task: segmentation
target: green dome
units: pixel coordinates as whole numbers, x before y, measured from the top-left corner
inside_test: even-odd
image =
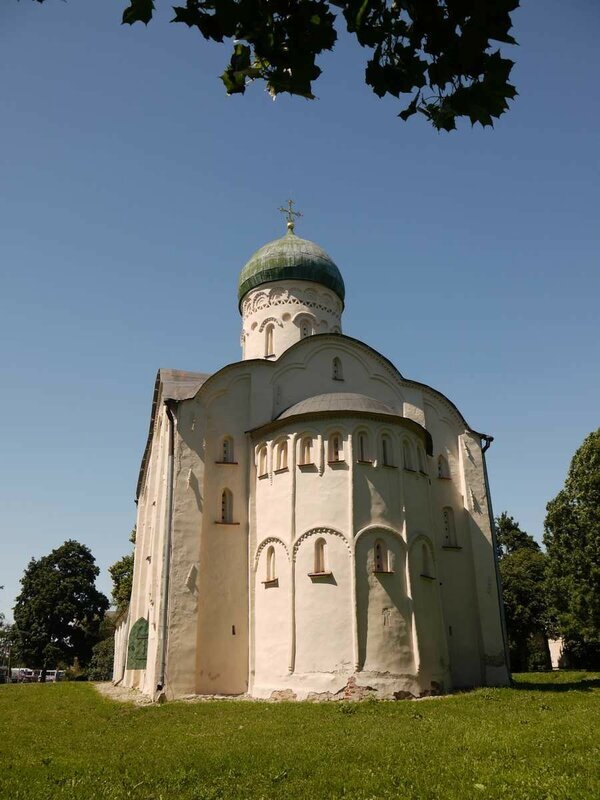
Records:
[[[344,303],[345,291],[343,279],[338,268],[327,253],[315,243],[296,236],[291,230],[282,238],[269,242],[256,251],[241,271],[238,283],[238,297],[240,304],[244,296],[252,289],[269,282],[288,279],[310,281],[323,285],[332,290]]]

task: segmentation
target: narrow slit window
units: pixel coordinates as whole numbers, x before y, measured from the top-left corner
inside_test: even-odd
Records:
[[[314,574],[322,574],[326,572],[326,543],[323,538],[319,538],[315,543],[314,556]]]
[[[433,577],[433,569],[431,556],[428,545],[422,542],[421,549],[421,574],[427,577]]]
[[[233,441],[231,437],[227,436],[223,438],[221,458],[224,463],[232,463],[234,459]]]
[[[339,357],[334,357],[332,364],[332,374],[333,380],[340,381],[344,380],[343,376],[342,363]]]
[[[287,441],[279,442],[277,449],[277,470],[282,470],[287,469],[288,465],[288,448]]]
[[[369,456],[367,440],[367,435],[363,432],[358,433],[358,460],[362,462],[367,461]]]
[[[230,490],[224,488],[221,498],[221,517],[220,519],[221,523],[233,523],[233,496]]]
[[[421,473],[426,474],[425,461],[424,453],[420,445],[417,449],[418,468]]]
[[[267,549],[266,565],[267,569],[266,574],[266,581],[269,582],[276,580],[276,564],[275,549],[272,545]]]
[[[329,462],[338,462],[342,461],[342,449],[341,438],[340,434],[335,433],[331,436],[329,440]]]
[[[405,439],[403,443],[403,452],[404,468],[409,470],[414,471],[414,463],[412,447],[410,442]]]
[[[390,437],[387,434],[382,437],[382,454],[383,464],[386,466],[393,466],[393,452],[392,445]]]
[[[313,463],[312,451],[313,445],[312,437],[307,436],[302,439],[301,446],[301,452],[300,465],[309,465]]]
[[[270,356],[274,354],[274,326],[272,323],[266,326],[265,333],[265,355],[266,357]]]
[[[267,474],[267,450],[266,445],[260,448],[258,455],[258,475],[262,476]]]
[[[450,474],[449,465],[447,460],[444,455],[440,454],[438,458],[438,477],[441,478],[446,479],[450,478]]]
[[[387,555],[387,551],[384,542],[379,539],[375,541],[374,550],[374,572],[388,572]]]
[[[444,545],[450,547],[456,547],[457,545],[456,529],[453,509],[449,507],[445,507],[443,510],[443,523]]]

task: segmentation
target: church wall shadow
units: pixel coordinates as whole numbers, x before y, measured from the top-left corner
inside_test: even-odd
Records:
[[[530,679],[526,677],[520,677],[517,681],[513,680],[512,684],[512,688],[520,691],[536,691],[558,693],[573,691],[585,692],[589,692],[600,688],[600,678],[585,678],[563,682],[550,682],[540,681],[537,675],[532,675]]]

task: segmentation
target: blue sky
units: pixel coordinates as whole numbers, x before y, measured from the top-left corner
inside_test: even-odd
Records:
[[[134,490],[148,423],[154,377],[158,366],[211,372],[240,357],[236,285],[238,272],[255,248],[284,232],[278,208],[291,194],[304,214],[297,232],[322,244],[340,266],[348,288],[344,330],[390,357],[405,376],[436,386],[457,404],[473,427],[496,436],[488,460],[495,512],[507,509],[536,537],[541,537],[546,502],[561,488],[572,454],[587,434],[599,426],[599,112],[598,97],[600,8],[595,0],[530,0],[514,17],[519,48],[510,48],[519,98],[493,131],[462,125],[456,134],[439,134],[419,120],[401,123],[396,102],[376,99],[361,80],[366,53],[343,35],[334,54],[322,58],[317,102],[281,97],[274,103],[257,83],[242,97],[227,98],[218,77],[228,59],[228,48],[210,44],[184,26],[168,25],[169,5],[159,0],[159,16],[148,28],[119,26],[124,0],[49,0],[44,4],[4,0],[0,13],[0,234],[1,455],[0,462],[0,610],[9,614],[25,564],[72,537],[89,544],[102,570],[99,586],[109,593],[107,566],[128,550],[128,534],[135,521]]]

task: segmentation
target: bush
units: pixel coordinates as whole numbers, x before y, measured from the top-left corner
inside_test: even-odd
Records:
[[[94,681],[107,681],[112,679],[113,670],[114,648],[114,638],[110,637],[93,646],[92,655],[88,671],[88,679]]]

